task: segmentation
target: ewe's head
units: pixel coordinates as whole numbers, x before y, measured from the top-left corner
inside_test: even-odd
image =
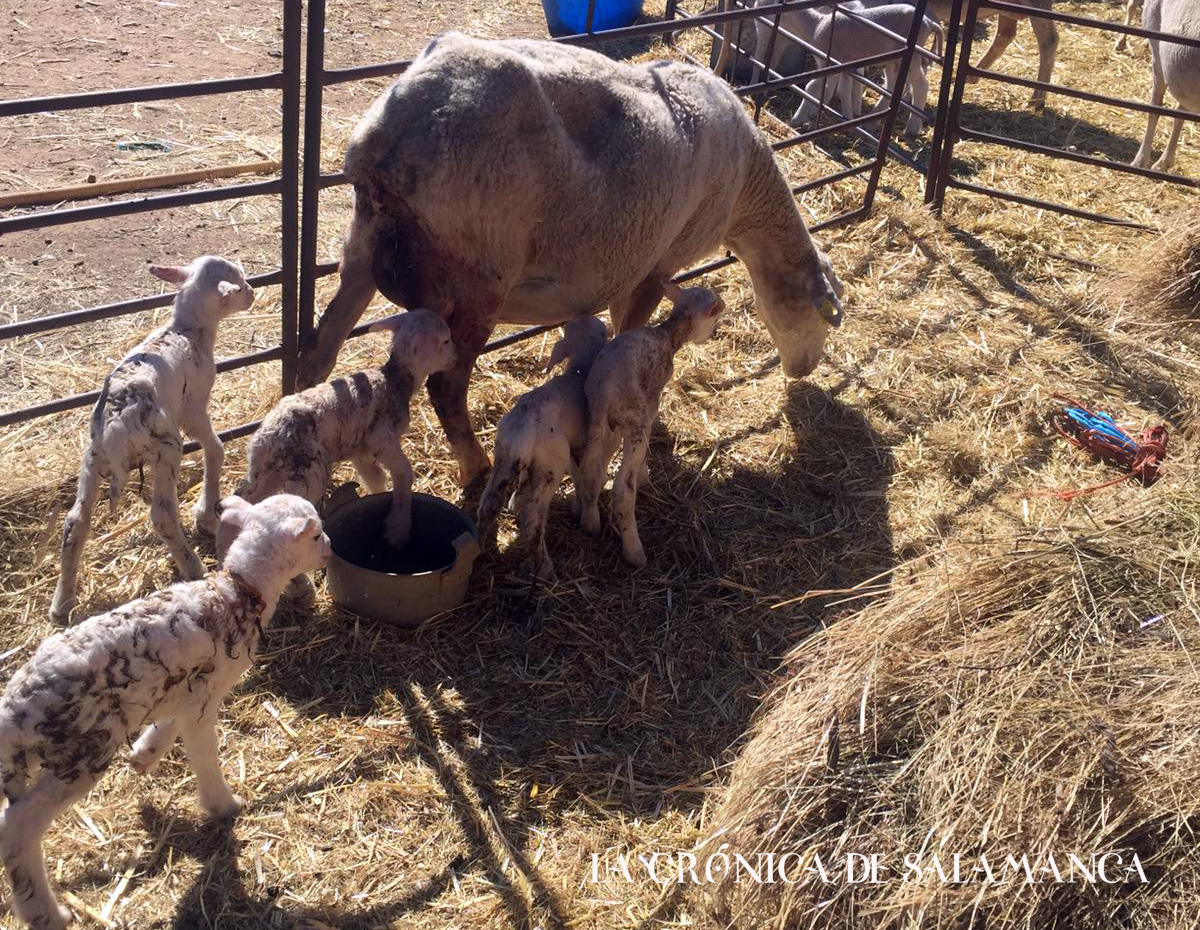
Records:
[[[177,310],[182,310],[198,323],[214,324],[224,318],[247,309],[253,304],[255,293],[247,281],[241,265],[218,256],[201,256],[185,266],[170,266],[150,265],[149,270],[154,276],[179,286],[180,292],[176,302]]]
[[[716,327],[719,317],[725,306],[722,300],[716,293],[705,287],[696,287],[682,288],[672,282],[666,282],[663,286],[664,292],[674,305],[670,318],[684,321],[687,333],[686,342],[703,343],[711,337]]]
[[[449,327],[442,317],[428,309],[414,309],[385,318],[376,322],[369,328],[369,332],[388,332],[392,333],[391,358],[413,373],[418,381],[422,381],[432,373],[449,370],[457,359]]]
[[[605,325],[597,316],[586,314],[574,317],[562,327],[563,335],[554,346],[545,370],[548,372],[561,362],[568,360],[570,369],[586,373],[596,356],[606,343],[608,335]]]
[[[314,506],[296,495],[278,494],[252,505],[237,495],[222,499],[218,543],[228,546],[222,566],[245,576],[248,581],[266,585],[273,581],[281,586],[295,577],[327,565],[332,553],[330,542],[323,531],[321,521]]]
[[[765,324],[780,354],[783,370],[788,377],[799,378],[812,372],[820,360],[829,329],[841,325],[843,285],[834,272],[829,258],[814,246],[810,258],[797,266],[784,269],[760,269],[758,277],[754,279],[756,312]]]

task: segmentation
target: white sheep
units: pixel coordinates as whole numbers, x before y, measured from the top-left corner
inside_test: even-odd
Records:
[[[1174,95],[1183,110],[1200,115],[1200,48],[1166,41],[1150,40],[1152,67],[1152,88],[1149,103],[1161,107],[1167,88]],[[1146,0],[1143,10],[1143,25],[1146,29],[1176,34],[1200,40],[1200,14],[1194,0]],[[1147,168],[1151,164],[1158,113],[1149,113],[1143,141],[1131,165]],[[1162,171],[1168,171],[1175,163],[1177,144],[1185,122],[1176,116],[1166,150],[1152,168]]]
[[[546,582],[555,579],[554,565],[545,544],[545,531],[550,502],[568,471],[575,485],[575,504],[578,508],[579,479],[578,468],[586,440],[587,406],[584,384],[594,360],[605,344],[608,335],[604,323],[592,315],[574,317],[564,325],[562,338],[554,346],[546,371],[566,360],[568,370],[520,397],[497,427],[493,470],[478,507],[480,528],[486,535],[506,497],[512,494],[511,505],[516,512],[522,541],[528,543],[534,555],[537,577]]]
[[[370,332],[392,332],[390,356],[381,368],[351,374],[283,398],[267,416],[249,444],[249,473],[237,492],[252,502],[281,491],[296,494],[315,504],[320,501],[331,483],[333,467],[339,462],[351,460],[371,494],[386,490],[385,468],[392,478],[393,505],[385,523],[385,539],[398,549],[407,542],[411,526],[411,466],[399,441],[408,429],[412,395],[431,374],[449,369],[456,361],[448,324],[431,310],[417,309],[393,315],[372,325]]]
[[[193,512],[198,528],[210,533],[216,530],[220,472],[224,458],[223,446],[212,425],[207,408],[216,373],[214,347],[218,322],[251,306],[255,296],[240,266],[221,257],[204,256],[183,267],[149,266],[150,273],[179,287],[171,322],[151,334],[119,363],[105,380],[90,421],[90,445],[84,457],[74,503],[64,523],[61,572],[50,610],[52,620],[64,622],[75,605],[79,567],[103,477],[110,482],[109,505],[114,509],[132,468],[150,468],[153,477],[152,524],[167,546],[184,580],[202,578],[205,568],[187,540],[180,523],[177,483],[182,454],[181,430],[198,441],[204,452],[203,490]]]
[[[222,776],[218,755],[217,713],[226,695],[250,666],[284,587],[291,578],[326,564],[332,552],[313,505],[294,496],[278,495],[253,506],[234,496],[222,501],[221,528],[234,536],[222,569],[201,580],[185,582],[84,621],[47,639],[12,677],[0,700],[0,783],[9,806],[0,814],[0,853],[13,890],[13,911],[37,930],[58,930],[72,915],[55,900],[45,868],[41,841],[49,825],[95,786],[122,746],[144,726],[133,748],[132,763],[139,772],[149,772],[180,736],[195,775],[200,807],[212,817],[234,816],[243,805]]]
[[[622,539],[624,557],[632,566],[643,567],[647,561],[638,533],[635,514],[637,487],[642,478],[652,425],[657,417],[662,392],[673,372],[673,357],[686,342],[701,343],[711,337],[724,304],[714,292],[702,287],[682,289],[668,281],[663,290],[676,304],[670,316],[661,323],[620,334],[601,350],[590,370],[585,387],[588,409],[588,427],[584,457],[579,470],[580,521],[587,532],[599,532],[598,496],[610,461],[623,442],[622,462],[613,482],[612,519]]]

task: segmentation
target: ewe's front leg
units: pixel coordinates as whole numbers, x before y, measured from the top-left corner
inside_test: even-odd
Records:
[[[156,531],[166,544],[184,580],[196,580],[204,577],[205,571],[203,564],[187,541],[180,522],[177,486],[180,455],[180,448],[177,444],[172,448],[163,450],[155,467],[151,521]]]
[[[302,390],[325,381],[336,363],[338,352],[376,293],[372,265],[377,236],[370,207],[360,203],[356,192],[355,211],[345,239],[339,269],[340,279],[338,289],[319,320],[311,345],[302,346],[297,369],[297,389]]]
[[[163,756],[170,750],[179,734],[179,723],[174,719],[153,723],[145,728],[134,745],[131,756],[131,764],[139,774],[148,774],[155,769]]]
[[[203,485],[200,497],[193,509],[193,515],[197,529],[215,536],[219,521],[216,511],[216,506],[221,497],[220,490],[220,475],[224,460],[223,444],[217,435],[208,416],[203,414],[203,420],[192,434],[201,445],[203,452]]]
[[[494,312],[489,312],[485,318],[471,315],[476,308],[464,309],[449,320],[454,345],[457,354],[454,367],[447,371],[433,374],[428,379],[427,388],[431,401],[459,467],[459,482],[461,487],[466,488],[482,478],[489,470],[490,462],[475,434],[470,421],[467,400],[470,377],[476,361],[494,327]]]
[[[195,776],[200,807],[210,816],[217,819],[235,816],[243,807],[243,800],[234,794],[221,772],[219,757],[219,742],[216,726],[215,715],[207,715],[189,726],[182,726],[180,735]]]

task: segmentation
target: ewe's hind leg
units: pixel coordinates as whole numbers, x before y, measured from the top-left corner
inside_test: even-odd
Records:
[[[44,834],[54,819],[85,795],[95,783],[95,777],[82,773],[74,782],[67,783],[50,774],[44,775],[32,789],[4,811],[0,823],[0,852],[13,892],[13,912],[37,930],[61,930],[71,919],[71,912],[58,904],[51,888],[45,866],[42,844]]]
[[[180,524],[177,486],[181,447],[177,446],[163,450],[154,469],[154,486],[151,510],[151,521],[156,531],[166,544],[184,580],[197,580],[205,575],[204,566],[187,541]]]
[[[385,492],[387,485],[387,477],[384,469],[373,456],[363,456],[352,460],[363,485],[369,493],[374,494]]]
[[[1147,116],[1147,126],[1142,143],[1131,164],[1138,167],[1148,167],[1151,163],[1154,138],[1159,114],[1152,112]],[[1161,70],[1160,62],[1152,47],[1152,87],[1149,103],[1158,107],[1162,105],[1166,88],[1166,82]]]
[[[75,605],[78,572],[83,549],[90,532],[90,523],[99,492],[99,464],[93,451],[89,450],[85,456],[78,483],[76,499],[65,521],[61,554],[61,572],[50,610],[50,618],[56,622],[64,622]]]
[[[178,736],[180,728],[178,722],[173,719],[153,723],[145,728],[133,746],[130,760],[134,769],[141,774],[148,774],[155,769],[163,756],[170,750]]]
[[[195,774],[199,803],[202,809],[213,818],[234,817],[243,807],[243,800],[234,794],[221,772],[219,757],[219,743],[214,712],[193,723],[182,726],[180,735],[191,765]]]
[[[220,475],[224,460],[223,444],[217,435],[210,420],[205,415],[203,423],[197,424],[196,429],[192,434],[200,444],[203,450],[203,486],[201,495],[193,509],[193,515],[197,528],[204,532],[215,536],[219,520],[215,509],[220,497]]]
[[[1183,127],[1183,120],[1179,118],[1175,118],[1168,144],[1163,154],[1160,158],[1153,166],[1154,170],[1166,171],[1170,170],[1173,166],[1175,162],[1177,144]]]
[[[647,561],[638,532],[635,513],[638,477],[647,455],[649,427],[643,429],[627,431],[624,438],[624,446],[621,465],[614,480],[612,506],[613,523],[621,535],[624,559],[632,565],[639,568],[646,566]]]

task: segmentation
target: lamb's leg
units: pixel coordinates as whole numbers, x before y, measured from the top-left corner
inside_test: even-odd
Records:
[[[624,557],[631,565],[640,568],[648,564],[638,533],[635,510],[639,474],[648,450],[649,426],[642,429],[627,431],[624,437],[624,447],[621,464],[613,483],[612,515],[614,524],[621,536]]]
[[[50,618],[56,622],[65,622],[76,603],[77,578],[83,549],[90,532],[91,519],[99,493],[100,472],[98,458],[90,449],[85,456],[78,481],[76,499],[65,521],[61,553],[61,571],[50,610]]]
[[[1059,39],[1057,24],[1053,21],[1039,17],[1030,17],[1030,22],[1038,43],[1039,57],[1038,82],[1049,83],[1055,66]],[[1039,88],[1032,92],[1031,103],[1035,109],[1041,109],[1045,105],[1046,92]]]
[[[454,367],[448,371],[435,373],[428,378],[427,387],[430,399],[458,464],[460,486],[466,488],[482,477],[489,470],[490,462],[473,430],[468,412],[467,397],[470,377],[476,361],[494,327],[498,302],[489,300],[490,306],[478,303],[461,309],[449,321],[457,356]]]
[[[214,819],[234,817],[243,807],[243,800],[234,794],[221,772],[219,757],[219,741],[216,727],[215,714],[209,714],[192,723],[181,727],[180,736],[194,773],[200,807]]]
[[[171,447],[162,449],[154,469],[154,485],[151,509],[151,520],[156,532],[166,543],[183,580],[197,580],[205,575],[204,566],[187,541],[180,522],[177,486],[181,447],[177,444]]]
[[[405,453],[396,445],[381,458],[392,479],[392,500],[390,509],[385,521],[384,536],[389,545],[401,550],[408,542],[411,530],[412,514],[412,467]]]
[[[545,531],[551,501],[562,477],[550,470],[542,469],[532,471],[523,503],[519,513],[518,522],[522,541],[530,547],[535,563],[535,572],[538,579],[547,583],[556,581],[556,572],[545,542]]]
[[[1152,112],[1147,115],[1147,128],[1141,145],[1131,165],[1139,167],[1148,167],[1151,163],[1154,138],[1159,114]],[[1152,46],[1152,89],[1149,103],[1158,107],[1162,105],[1166,88],[1165,78],[1161,70],[1161,65],[1156,51]]]
[[[577,488],[580,524],[587,533],[596,534],[600,532],[601,526],[598,505],[599,492],[603,486],[608,466],[620,441],[620,437],[600,421],[593,420],[590,426],[586,447],[578,472],[579,482]]]
[[[373,456],[362,456],[352,460],[363,485],[369,493],[376,494],[384,492],[387,486],[387,479],[385,470]]]
[[[1175,118],[1167,147],[1160,159],[1153,166],[1154,170],[1168,171],[1172,168],[1175,162],[1177,145],[1183,126],[1183,120],[1179,118]]]
[[[179,734],[179,723],[174,719],[156,722],[146,727],[133,746],[130,761],[135,770],[141,774],[148,774],[155,769],[163,756],[170,750]]]
[[[202,446],[204,470],[202,494],[193,509],[193,516],[198,529],[211,535],[216,535],[219,520],[216,511],[216,506],[220,498],[220,475],[224,460],[224,447],[206,414],[193,435]]]
[[[608,309],[613,325],[614,335],[645,326],[662,299],[664,291],[660,282],[656,277],[646,277],[629,294],[613,302]]]
[[[372,264],[377,235],[369,205],[360,204],[356,193],[355,211],[345,238],[339,269],[340,279],[338,289],[322,315],[316,328],[312,345],[302,347],[297,369],[297,389],[301,390],[324,381],[334,367],[340,348],[376,293]]]
[[[95,778],[81,771],[74,782],[65,782],[50,774],[45,774],[32,789],[0,814],[0,852],[13,892],[12,911],[36,930],[61,930],[73,917],[68,909],[58,904],[51,888],[45,866],[42,844],[44,833],[56,818],[85,795],[95,783]]]
[[[911,90],[911,102],[914,108],[923,113],[926,109],[929,87],[928,79],[924,60],[918,61],[915,57],[910,64],[908,83]],[[908,120],[905,134],[907,138],[914,139],[921,134],[924,124],[924,120],[916,114],[910,114]]]

